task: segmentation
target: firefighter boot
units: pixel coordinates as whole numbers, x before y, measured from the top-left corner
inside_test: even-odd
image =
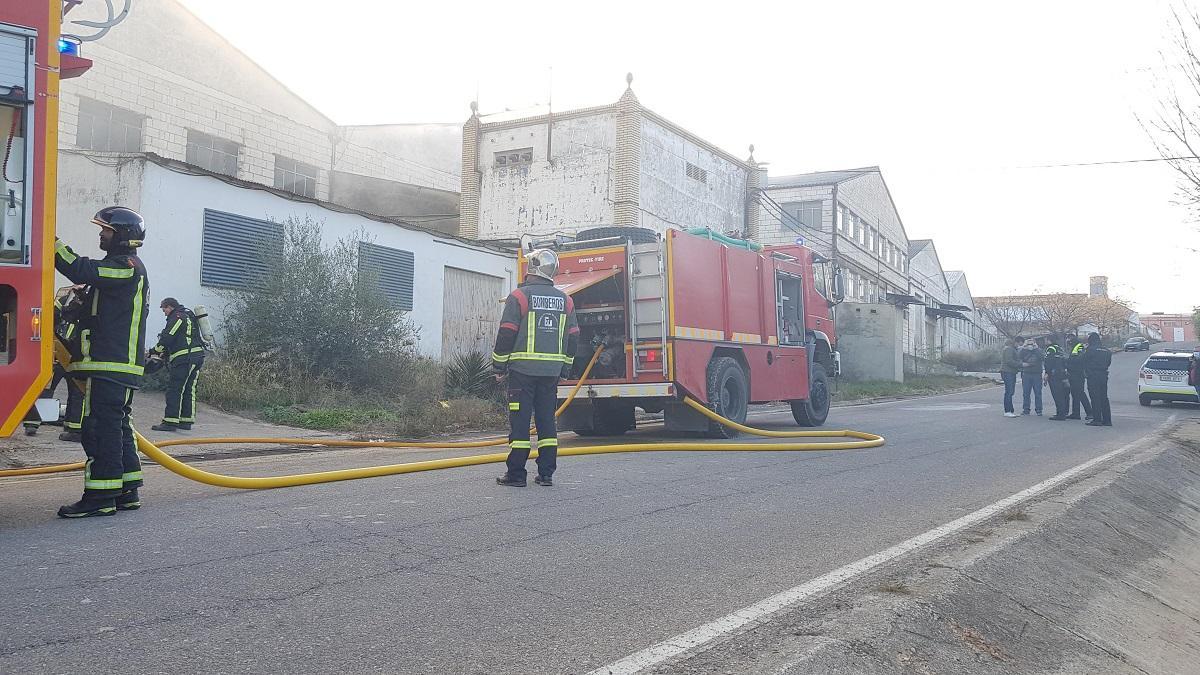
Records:
[[[151,427],[152,430],[159,431],[177,431],[181,429],[181,424],[164,421]]]
[[[534,481],[537,485],[548,487],[553,485],[552,477],[539,475],[535,477]]]
[[[522,477],[513,477],[506,473],[503,475],[496,478],[496,483],[501,486],[520,487],[525,487],[527,484],[526,478]]]
[[[57,515],[62,518],[82,518],[94,516],[110,516],[116,514],[116,505],[113,496],[99,496],[85,491],[82,499],[72,504],[63,506],[58,509]]]
[[[116,509],[121,511],[136,510],[142,506],[137,488],[130,488],[121,493],[115,500]]]
[[[79,443],[82,442],[82,436],[81,432],[73,430],[68,430],[59,434],[58,438],[63,441]]]

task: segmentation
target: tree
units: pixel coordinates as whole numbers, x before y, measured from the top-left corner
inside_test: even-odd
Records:
[[[975,305],[976,311],[994,326],[999,333],[1007,338],[1012,339],[1028,334],[1029,330],[1033,328],[1036,315],[1035,308],[1017,298],[994,297],[996,298],[975,298]]]
[[[1129,303],[1118,298],[1099,297],[1090,299],[1086,322],[1094,326],[1103,339],[1110,342],[1127,337],[1130,332],[1130,319],[1134,312],[1129,307]]]
[[[1165,75],[1159,80],[1161,87],[1158,104],[1155,110],[1147,115],[1139,115],[1139,120],[1162,158],[1174,169],[1178,178],[1178,191],[1183,204],[1195,218],[1200,219],[1200,50],[1196,49],[1200,41],[1200,13],[1195,7],[1172,9],[1171,39],[1168,53],[1164,54]]]
[[[341,385],[362,388],[383,386],[415,357],[416,328],[380,290],[375,276],[359,268],[359,242],[365,240],[361,233],[344,238],[329,247],[324,246],[320,224],[307,218],[302,221],[290,219],[284,225],[281,245],[259,253],[266,266],[260,276],[247,288],[232,292],[226,323],[226,349],[234,354],[251,358],[283,374],[300,374],[325,378]]]
[[[1039,327],[1049,333],[1065,334],[1075,332],[1079,326],[1086,322],[1088,314],[1091,313],[1091,304],[1087,295],[1082,294],[1055,293],[1037,297],[1038,321]]]

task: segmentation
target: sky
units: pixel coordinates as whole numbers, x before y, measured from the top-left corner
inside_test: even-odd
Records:
[[[1089,275],[1108,275],[1111,294],[1132,301],[1139,311],[1187,312],[1200,303],[1200,227],[1179,204],[1174,171],[1161,161],[1044,168],[1051,165],[1145,159],[1159,156],[1137,117],[1152,114],[1171,71],[1167,67],[1171,9],[1186,6],[1179,0],[1012,2],[875,1],[716,3],[675,2],[451,2],[182,0],[189,9],[338,124],[466,121],[472,99],[485,114],[552,104],[556,110],[612,103],[623,93],[627,71],[643,105],[742,158],[751,144],[772,175],[880,165],[910,239],[933,238],[944,270],[965,270],[974,296],[1037,292],[1086,292]]]

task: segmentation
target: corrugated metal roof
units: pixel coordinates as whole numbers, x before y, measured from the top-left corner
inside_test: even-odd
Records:
[[[863,168],[817,172],[768,178],[768,188],[783,187],[799,187],[829,185],[834,185],[870,173],[877,173],[881,170],[877,167],[861,167]]]

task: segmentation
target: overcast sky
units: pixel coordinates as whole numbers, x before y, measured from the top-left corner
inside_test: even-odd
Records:
[[[453,2],[183,0],[188,7],[274,75],[339,123],[462,122],[477,94],[484,114],[545,104],[552,90],[555,110],[609,103],[621,95],[627,70],[642,104],[743,158],[750,143],[774,175],[879,164],[911,239],[933,238],[945,270],[964,269],[975,296],[1036,291],[1086,291],[1089,275],[1109,275],[1112,292],[1133,300],[1140,311],[1188,311],[1200,301],[1196,277],[1200,234],[1176,201],[1174,173],[1160,162],[1042,169],[1040,165],[1143,159],[1157,156],[1134,114],[1152,110],[1169,28],[1170,2],[1154,0],[1002,3],[890,1],[711,3],[681,2]]]

